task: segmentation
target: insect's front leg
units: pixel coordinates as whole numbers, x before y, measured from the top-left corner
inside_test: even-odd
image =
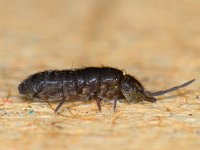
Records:
[[[115,98],[114,99],[113,108],[113,112],[115,112],[116,111],[117,101],[119,99]]]

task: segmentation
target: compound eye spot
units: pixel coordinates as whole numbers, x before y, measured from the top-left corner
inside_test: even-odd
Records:
[[[123,86],[122,87],[125,92],[131,92],[132,90],[131,86],[128,84],[123,84]]]

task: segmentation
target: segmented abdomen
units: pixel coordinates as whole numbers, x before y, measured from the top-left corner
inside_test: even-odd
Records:
[[[90,67],[88,68],[79,69],[71,70],[64,70],[58,71],[60,70],[47,71],[40,73],[36,74],[39,76],[43,76],[40,81],[37,84],[42,86],[38,86],[37,91],[37,96],[40,98],[53,101],[57,100],[61,100],[65,95],[67,101],[68,100],[79,100],[102,99],[111,99],[115,98],[117,99],[124,98],[120,90],[120,83],[123,78],[123,72],[120,70],[113,68],[103,67],[99,68],[95,67]]]

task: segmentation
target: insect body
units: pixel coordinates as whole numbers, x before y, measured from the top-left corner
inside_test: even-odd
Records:
[[[163,94],[174,91],[178,89],[186,86],[192,83],[194,80],[187,82],[180,86],[174,87],[167,90],[153,93],[145,90],[141,83],[132,76],[124,73],[120,70],[114,68],[108,67],[88,67],[86,68],[70,70],[52,70],[41,72],[36,73],[31,75],[20,84],[18,88],[20,94],[24,95],[31,99],[37,99],[49,101],[53,101],[60,100],[60,104],[56,107],[55,112],[57,112],[63,104],[65,100],[96,100],[99,111],[101,111],[101,102],[103,99],[108,101],[113,99],[114,103],[113,106],[113,110],[117,109],[116,108],[117,100],[122,99],[129,103],[143,101],[156,102],[155,96],[163,95]]]

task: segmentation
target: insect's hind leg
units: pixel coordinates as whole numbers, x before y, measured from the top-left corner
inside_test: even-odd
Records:
[[[54,111],[54,113],[57,113],[58,111],[64,103],[66,98],[64,95],[63,97],[58,105]]]

